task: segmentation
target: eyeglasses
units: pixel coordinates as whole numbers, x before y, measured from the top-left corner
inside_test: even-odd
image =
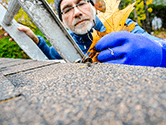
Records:
[[[61,14],[66,15],[70,15],[71,13],[71,16],[74,12],[74,8],[77,7],[80,11],[84,11],[84,9],[86,9],[88,5],[88,3],[91,1],[87,0],[83,0],[79,2],[79,3],[72,7],[65,8],[61,13]]]

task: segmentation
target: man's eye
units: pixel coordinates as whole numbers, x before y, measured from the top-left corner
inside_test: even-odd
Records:
[[[79,6],[83,6],[85,3],[86,2],[83,2],[79,3]]]
[[[68,8],[64,10],[64,13],[67,13],[71,11],[72,9],[73,8]]]

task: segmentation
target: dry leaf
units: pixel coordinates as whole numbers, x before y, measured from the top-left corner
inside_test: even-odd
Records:
[[[97,59],[97,55],[100,53],[95,51],[95,46],[99,39],[103,37],[105,35],[112,32],[117,31],[132,31],[135,27],[135,23],[133,23],[130,25],[129,26],[125,25],[125,23],[129,15],[134,8],[134,5],[135,3],[128,5],[125,9],[121,10],[120,11],[118,7],[120,2],[121,1],[113,0],[104,0],[104,1],[106,5],[106,9],[105,13],[102,13],[102,12],[97,15],[101,21],[104,25],[107,31],[101,32],[94,30],[92,36],[93,34],[93,41],[86,55],[88,55],[90,59],[91,57],[94,63],[95,62],[100,62]]]

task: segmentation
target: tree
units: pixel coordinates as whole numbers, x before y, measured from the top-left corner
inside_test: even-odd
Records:
[[[130,14],[130,18],[132,18],[134,20],[142,27],[146,30],[148,29],[145,27],[147,24],[147,22],[149,27],[148,28],[150,27],[150,23],[149,14],[150,13],[152,12],[152,8],[148,8],[148,5],[152,3],[154,1],[150,0],[136,0],[135,8],[134,12]],[[131,0],[122,0],[121,3],[121,8],[125,8],[129,3],[133,3],[135,1]],[[145,22],[146,18],[148,20]],[[145,23],[143,23],[144,21]]]
[[[148,13],[148,8],[146,0],[144,0],[144,6],[146,18],[145,21],[146,26],[145,24],[145,28],[149,34],[151,31],[150,22],[149,11]]]

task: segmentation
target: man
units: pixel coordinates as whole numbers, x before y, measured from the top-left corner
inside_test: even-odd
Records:
[[[106,63],[126,64],[131,65],[153,66],[156,67],[166,67],[166,42],[163,40],[153,36],[147,33],[140,27],[136,24],[136,28],[130,33],[126,31],[114,32],[106,35],[98,41],[95,47],[97,51],[101,51],[97,57],[99,61]],[[69,32],[83,52],[86,53],[90,46],[92,42],[92,27],[101,32],[102,32],[106,29],[96,15],[96,10],[94,4],[92,0],[55,0],[55,6],[58,16],[65,26],[65,27],[69,29]],[[49,59],[60,59],[61,57],[53,47],[49,47],[41,36],[36,36],[28,27],[22,26],[17,29],[24,32],[29,36],[30,36],[39,47],[45,54]],[[126,23],[128,25],[134,22],[127,18]],[[8,36],[7,32],[5,35]]]

